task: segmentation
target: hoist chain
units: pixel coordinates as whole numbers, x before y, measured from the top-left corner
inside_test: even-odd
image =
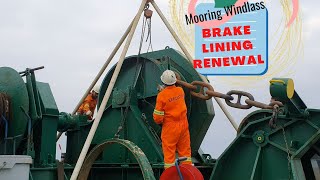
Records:
[[[200,81],[194,81],[190,83],[180,80],[181,79],[179,75],[177,77],[177,84],[178,84],[190,90],[190,94],[194,96],[203,100],[208,100],[214,97],[225,99],[225,101],[228,106],[240,109],[250,109],[251,107],[255,107],[265,109],[273,109],[276,104],[279,107],[284,105],[279,101],[276,101],[272,98],[270,104],[265,104],[254,100],[254,98],[250,93],[242,91],[234,90],[229,91],[227,94],[225,94],[215,91],[211,85],[207,83]],[[231,102],[235,99],[234,96],[238,96],[236,102]],[[199,86],[200,92],[195,92],[198,88]],[[243,101],[242,98],[243,96],[247,98]],[[245,104],[240,103],[245,102]]]

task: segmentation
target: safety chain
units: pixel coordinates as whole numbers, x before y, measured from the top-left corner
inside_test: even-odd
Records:
[[[291,166],[290,164],[291,158],[290,156],[291,152],[289,148],[286,136],[284,127],[282,125],[281,127],[283,134],[286,147],[287,153],[288,167],[288,171],[289,175],[288,173],[289,178],[287,179],[291,180]]]
[[[177,84],[178,84],[190,90],[190,94],[194,96],[203,100],[208,100],[214,97],[225,99],[225,101],[228,106],[240,109],[250,109],[251,107],[255,107],[263,109],[274,109],[275,105],[279,107],[284,105],[279,101],[276,101],[272,98],[270,104],[265,104],[254,100],[254,98],[250,93],[242,91],[234,90],[229,91],[227,94],[225,94],[218,92],[214,91],[213,87],[209,84],[201,81],[194,81],[191,83],[186,82],[181,80],[181,79],[178,73],[176,73],[177,77]],[[247,104],[241,104],[241,100],[242,96],[247,97],[247,98],[244,102]],[[235,103],[230,101],[236,99],[232,96],[238,96],[237,100]],[[197,87],[201,88],[199,92],[194,92],[199,88]],[[207,89],[205,92],[205,88]]]
[[[279,110],[279,106],[277,105],[278,104],[274,105],[272,112],[272,116],[269,122],[269,126],[274,129],[275,128],[277,127],[276,122],[276,121],[278,117]]]
[[[280,127],[282,131],[283,136],[286,148],[287,156],[288,164],[287,162],[288,170],[288,179],[291,180],[291,167],[290,163],[291,159],[290,155],[291,153],[286,136],[286,133],[283,125],[279,126],[277,126],[276,122],[278,118],[279,111],[279,107],[276,103],[276,105],[274,105],[272,116],[269,122],[269,124],[270,128],[276,129],[274,128]]]

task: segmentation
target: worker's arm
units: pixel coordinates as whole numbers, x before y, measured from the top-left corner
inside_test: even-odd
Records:
[[[160,95],[158,95],[157,98],[156,102],[156,106],[153,113],[153,116],[155,123],[160,124],[164,123],[163,122],[164,116],[164,107],[165,103],[162,99]]]
[[[91,117],[93,113],[90,108],[90,103],[92,103],[92,100],[90,96],[92,94],[89,94],[85,99],[81,107],[82,107],[82,112],[83,114],[89,116],[87,117]]]
[[[90,105],[88,102],[84,104],[83,108],[83,112],[87,115],[92,115],[92,113],[90,109]],[[88,114],[89,113],[91,114]]]

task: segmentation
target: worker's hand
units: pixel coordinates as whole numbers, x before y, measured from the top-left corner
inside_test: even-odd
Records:
[[[165,88],[163,87],[165,86],[161,85],[158,84],[157,88],[158,92],[160,92]]]
[[[86,114],[87,116],[91,116],[92,114],[92,112],[91,111],[87,111]]]
[[[92,122],[96,119],[88,119],[87,122],[91,123]]]

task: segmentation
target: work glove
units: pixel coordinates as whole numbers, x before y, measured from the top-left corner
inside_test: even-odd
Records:
[[[87,122],[90,123],[94,121],[96,119],[88,119]]]
[[[92,114],[92,112],[91,111],[87,111],[86,114],[87,116],[91,116]]]
[[[157,88],[158,92],[160,92],[166,87],[164,85],[160,85],[158,84]]]

